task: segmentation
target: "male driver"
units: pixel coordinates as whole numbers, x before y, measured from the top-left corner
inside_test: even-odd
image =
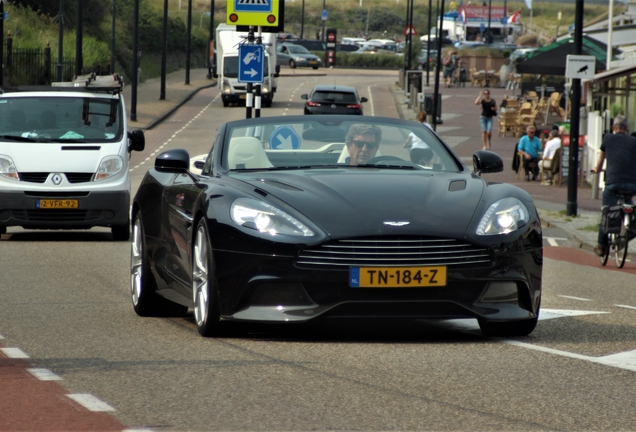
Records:
[[[628,135],[629,129],[627,119],[621,115],[617,115],[613,121],[613,133],[604,136],[600,149],[599,157],[596,165],[592,172],[600,173],[605,159],[607,159],[605,179],[605,187],[602,202],[603,206],[615,205],[618,201],[617,190],[630,190],[636,195],[636,155],[636,138]],[[608,245],[606,236],[603,232],[603,228],[599,223],[598,244],[593,251],[598,255],[603,256]],[[633,203],[630,197],[628,204]]]
[[[518,146],[518,150],[523,156],[524,160],[525,180],[529,182],[530,178],[529,176],[530,170],[530,163],[534,162],[535,164],[533,171],[533,175],[532,179],[533,181],[537,180],[538,168],[538,164],[542,150],[542,145],[540,140],[535,136],[536,132],[536,128],[533,126],[528,126],[526,130],[527,135],[521,137]]]
[[[364,164],[376,155],[381,138],[381,129],[376,126],[364,124],[353,124],[350,128],[346,137],[346,144],[350,157],[346,159],[346,164],[355,165]]]

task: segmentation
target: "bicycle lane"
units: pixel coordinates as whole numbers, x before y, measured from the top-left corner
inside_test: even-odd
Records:
[[[58,383],[60,378],[45,369],[33,369],[28,360],[28,355],[19,349],[0,343],[0,385],[2,389],[0,393],[0,431],[52,431],[56,430],[71,431],[122,431],[128,429],[105,411],[111,409],[111,407],[87,394],[71,394]]]

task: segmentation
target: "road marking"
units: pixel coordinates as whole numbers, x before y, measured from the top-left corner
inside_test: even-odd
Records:
[[[29,356],[21,350],[18,348],[1,348],[1,349],[6,356],[10,358],[29,358]]]
[[[371,85],[369,85],[367,89],[368,95],[369,95],[368,100],[369,104],[371,108],[371,116],[375,116],[374,104],[373,95],[371,91]]]
[[[62,378],[47,369],[41,368],[32,368],[26,370],[40,380],[45,381],[53,381],[62,380]]]
[[[0,340],[4,339],[4,336],[0,334]]]
[[[106,403],[98,399],[90,394],[68,394],[67,396],[86,408],[91,411],[98,412],[115,411],[115,409]]]
[[[592,301],[594,300],[584,298],[576,297],[573,296],[559,295],[559,297],[571,299],[582,301]]]
[[[616,304],[613,306],[624,308],[635,310],[636,310],[636,307],[627,305],[622,305]]]
[[[544,236],[543,238],[547,240],[551,247],[557,247],[559,246],[557,240],[568,240],[565,238],[550,237]]]
[[[596,311],[574,310],[548,309],[542,308],[540,314],[540,320],[546,320],[550,319],[568,317],[572,317],[596,314],[606,314],[610,312],[602,311]]]

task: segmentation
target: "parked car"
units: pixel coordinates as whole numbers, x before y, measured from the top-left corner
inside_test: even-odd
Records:
[[[339,52],[354,52],[358,50],[359,49],[359,45],[355,44],[345,44],[340,43],[336,44],[336,51]]]
[[[277,41],[284,42],[291,42],[301,39],[296,35],[288,33],[278,33],[276,36]]]
[[[192,308],[195,327],[202,336],[222,336],[234,321],[291,325],[324,319],[476,319],[483,333],[496,336],[525,336],[533,331],[539,318],[542,289],[543,242],[540,219],[530,194],[518,187],[500,182],[489,182],[481,176],[504,170],[503,159],[489,151],[475,151],[470,169],[440,137],[419,122],[371,116],[269,116],[228,122],[218,127],[215,142],[195,176],[190,171],[190,156],[185,149],[171,149],[159,154],[142,180],[131,209],[133,228],[130,269],[132,307],[139,316],[185,316]],[[405,137],[415,137],[425,148],[405,149]],[[159,320],[150,320],[146,325],[163,325]]]
[[[430,63],[430,67],[434,67],[437,61],[438,51],[431,49],[428,58],[427,55],[427,49],[423,48],[417,58],[418,64],[422,65],[422,69],[426,69],[428,63]]]
[[[318,69],[322,64],[321,58],[310,52],[304,47],[290,43],[282,43],[277,45],[277,64],[289,66],[290,68],[303,67],[311,67],[314,69]]]
[[[363,38],[349,37],[343,37],[341,41],[342,44],[351,45],[359,45],[367,41]]]
[[[315,114],[363,115],[362,103],[367,102],[367,97],[359,97],[356,87],[340,85],[316,85],[313,89],[310,94],[302,94],[301,98],[306,100],[304,111],[304,115]]]
[[[300,39],[293,42],[294,44],[302,46],[306,48],[307,50],[312,51],[325,51],[326,49],[326,43],[320,40],[314,40]]]
[[[353,51],[353,53],[358,54],[397,54],[395,50],[388,49],[376,44],[364,43],[357,51]]]

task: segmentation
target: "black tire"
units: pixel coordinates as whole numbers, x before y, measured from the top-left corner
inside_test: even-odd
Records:
[[[316,66],[311,67],[315,70],[316,70],[320,67]]]
[[[612,248],[613,240],[613,235],[606,235],[607,239],[606,240],[607,247],[606,245],[605,253],[600,256],[600,262],[602,266],[606,266],[609,257],[611,246]]]
[[[481,330],[486,336],[499,337],[521,337],[529,335],[536,327],[538,320],[538,311],[537,313],[537,317],[530,319],[507,322],[496,322],[478,319],[479,326]]]
[[[290,59],[289,62],[289,67],[293,69],[294,68],[296,68],[296,62],[292,59]]]
[[[623,268],[626,260],[628,249],[628,241],[626,236],[618,236],[617,241],[617,246],[615,252],[615,256],[616,264],[617,268]]]
[[[227,100],[222,100],[223,106],[224,107],[228,107],[229,103]]]
[[[7,227],[5,226],[0,226],[0,234],[5,234],[7,231]]]
[[[262,101],[262,105],[267,108],[270,108],[272,106],[272,102],[274,102],[270,99],[265,99]]]
[[[115,225],[111,227],[112,235],[114,241],[128,241],[130,238],[130,223],[128,222],[125,224],[119,225]]]
[[[140,316],[156,317],[177,316],[185,316],[189,308],[169,301],[156,293],[157,285],[150,268],[147,252],[141,212],[138,212],[135,217],[133,225],[133,238],[131,244],[131,299],[134,310]]]
[[[217,283],[211,245],[206,222],[203,217],[199,222],[196,229],[192,249],[192,286],[193,304],[195,324],[200,335],[207,337],[211,337],[220,335],[221,325]]]

